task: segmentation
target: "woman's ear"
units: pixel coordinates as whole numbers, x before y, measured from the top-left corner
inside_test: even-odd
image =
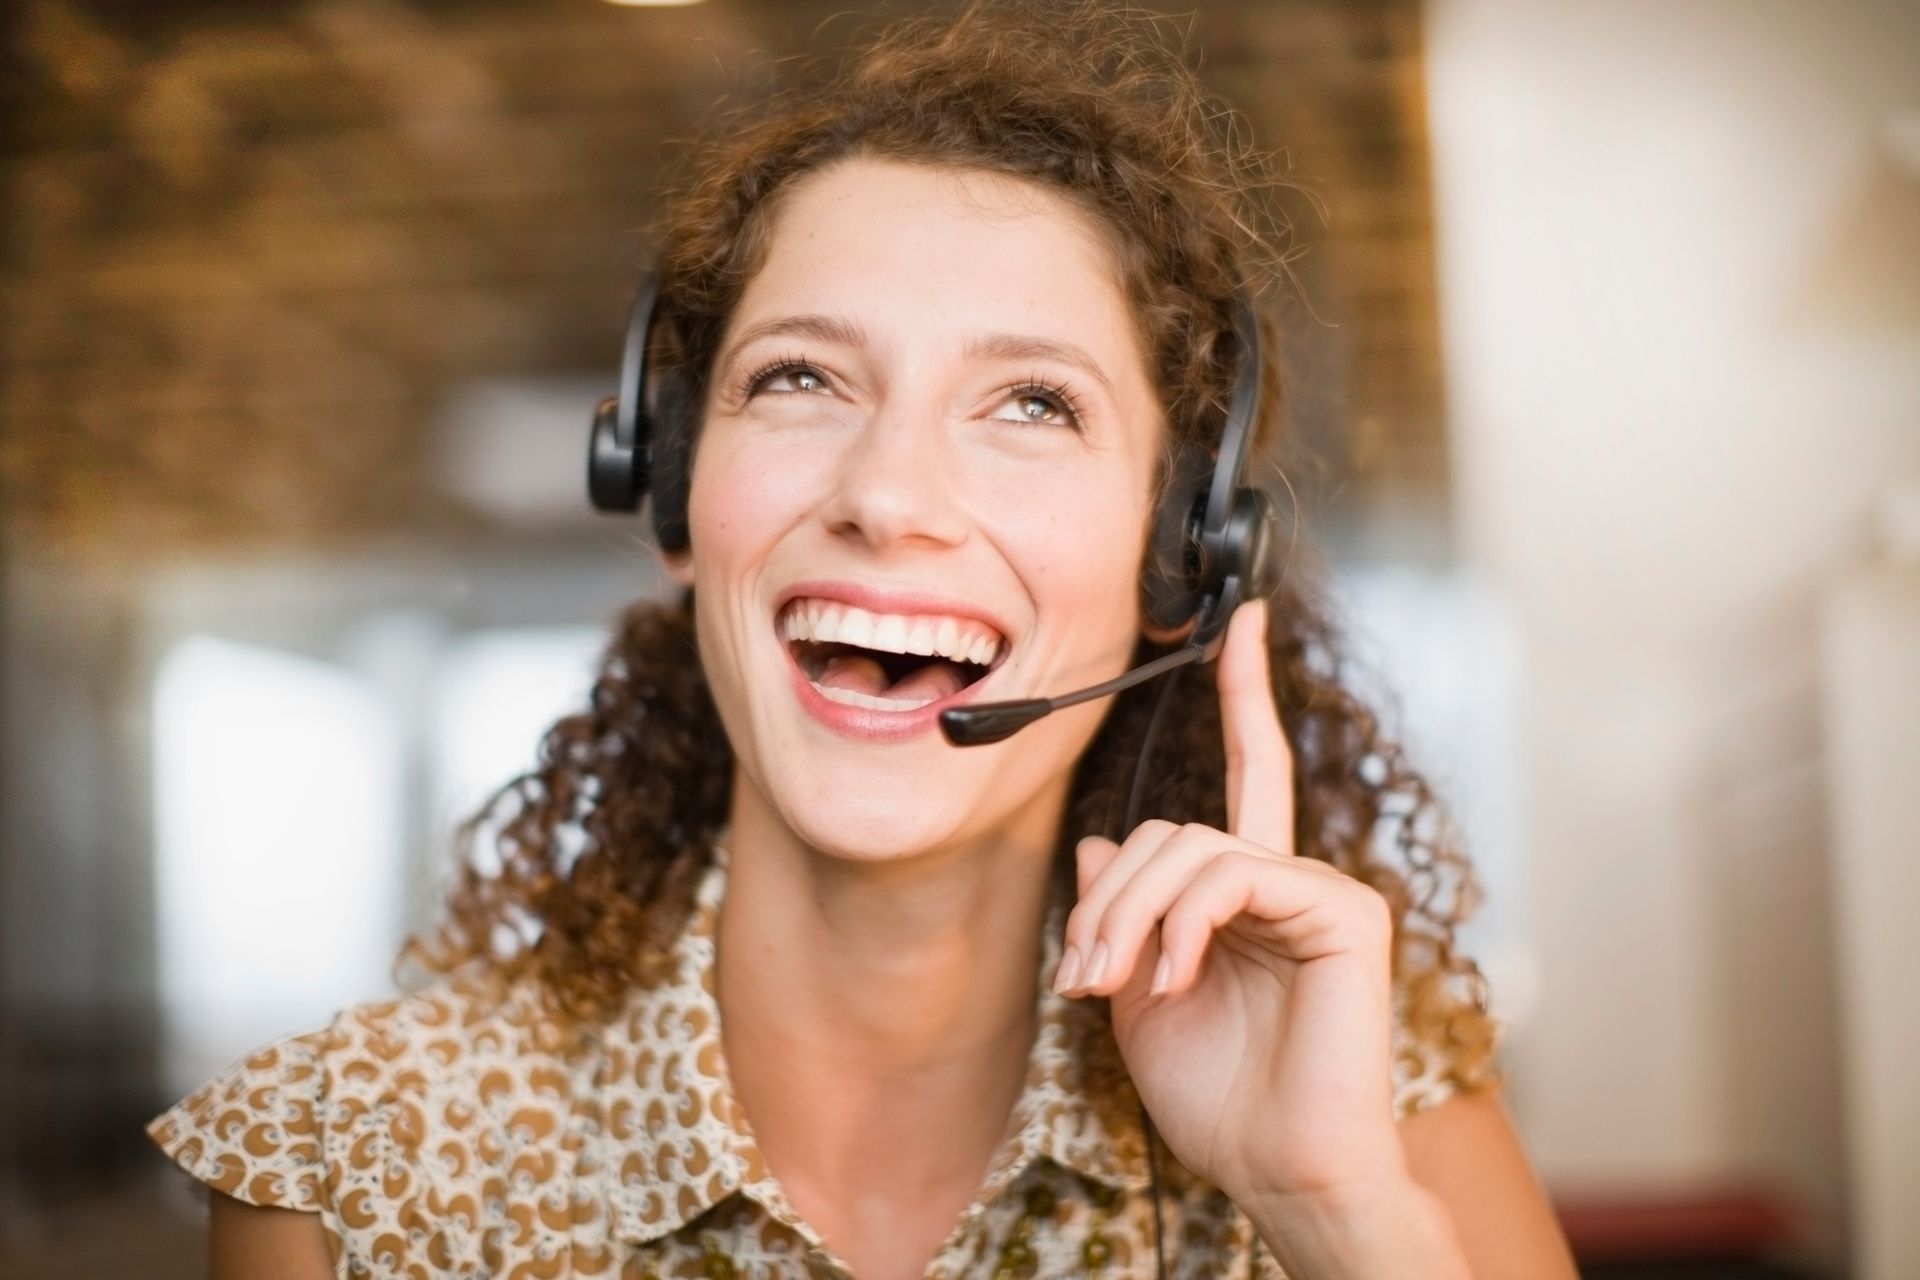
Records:
[[[660,553],[661,561],[671,579],[680,586],[691,588],[694,584],[694,574],[691,550],[667,551],[663,549]]]

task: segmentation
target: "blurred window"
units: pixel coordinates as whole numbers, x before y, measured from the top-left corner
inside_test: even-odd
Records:
[[[167,1030],[166,1068],[169,1085],[190,1088],[231,1058],[268,1039],[324,1021],[343,990],[378,991],[394,929],[401,843],[401,725],[355,673],[307,658],[205,636],[190,636],[163,658],[154,692],[154,732],[158,983]]]
[[[166,1031],[165,1076],[168,1087],[184,1093],[236,1057],[283,1035],[324,1025],[342,1006],[392,992],[391,960],[406,930],[429,924],[446,877],[452,828],[500,785],[535,762],[541,736],[557,718],[584,708],[605,630],[586,626],[526,626],[454,631],[412,609],[366,617],[338,661],[202,634],[185,635],[167,649],[158,666],[153,693],[158,982]],[[421,779],[427,803],[409,791]]]

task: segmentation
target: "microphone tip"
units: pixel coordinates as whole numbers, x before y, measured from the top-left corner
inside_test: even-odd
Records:
[[[961,746],[983,745],[1003,740],[1027,725],[1049,713],[1053,708],[1052,700],[1040,698],[944,709],[937,718],[942,732],[952,745]]]

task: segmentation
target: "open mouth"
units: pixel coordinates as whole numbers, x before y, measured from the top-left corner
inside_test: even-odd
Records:
[[[879,711],[906,712],[949,698],[982,679],[992,669],[1007,647],[1003,636],[977,619],[930,615],[899,615],[872,612],[832,600],[801,596],[789,602],[779,615],[778,626],[799,669],[822,696],[837,703]]]

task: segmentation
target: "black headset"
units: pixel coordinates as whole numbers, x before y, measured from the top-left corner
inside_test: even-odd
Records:
[[[649,272],[638,287],[628,317],[616,395],[601,400],[592,424],[588,463],[588,490],[593,506],[602,512],[632,514],[650,492],[653,499],[652,517],[657,540],[662,551],[681,552],[690,546],[686,518],[694,410],[684,373],[678,369],[656,372],[649,387],[649,350],[659,290],[659,272]]]
[[[1244,294],[1235,294],[1233,332],[1238,348],[1233,388],[1215,450],[1198,443],[1186,443],[1175,452],[1164,498],[1154,516],[1148,559],[1141,581],[1141,605],[1147,620],[1164,634],[1186,631],[1183,646],[1204,662],[1217,656],[1229,617],[1242,601],[1273,593],[1278,577],[1272,498],[1265,490],[1245,483],[1263,365],[1254,311]],[[653,324],[659,296],[659,272],[650,272],[638,288],[628,318],[617,392],[599,404],[591,429],[587,484],[594,508],[608,513],[633,513],[650,493],[654,531],[662,551],[685,551],[689,545],[687,514],[691,451],[698,409],[683,369],[649,372]]]

